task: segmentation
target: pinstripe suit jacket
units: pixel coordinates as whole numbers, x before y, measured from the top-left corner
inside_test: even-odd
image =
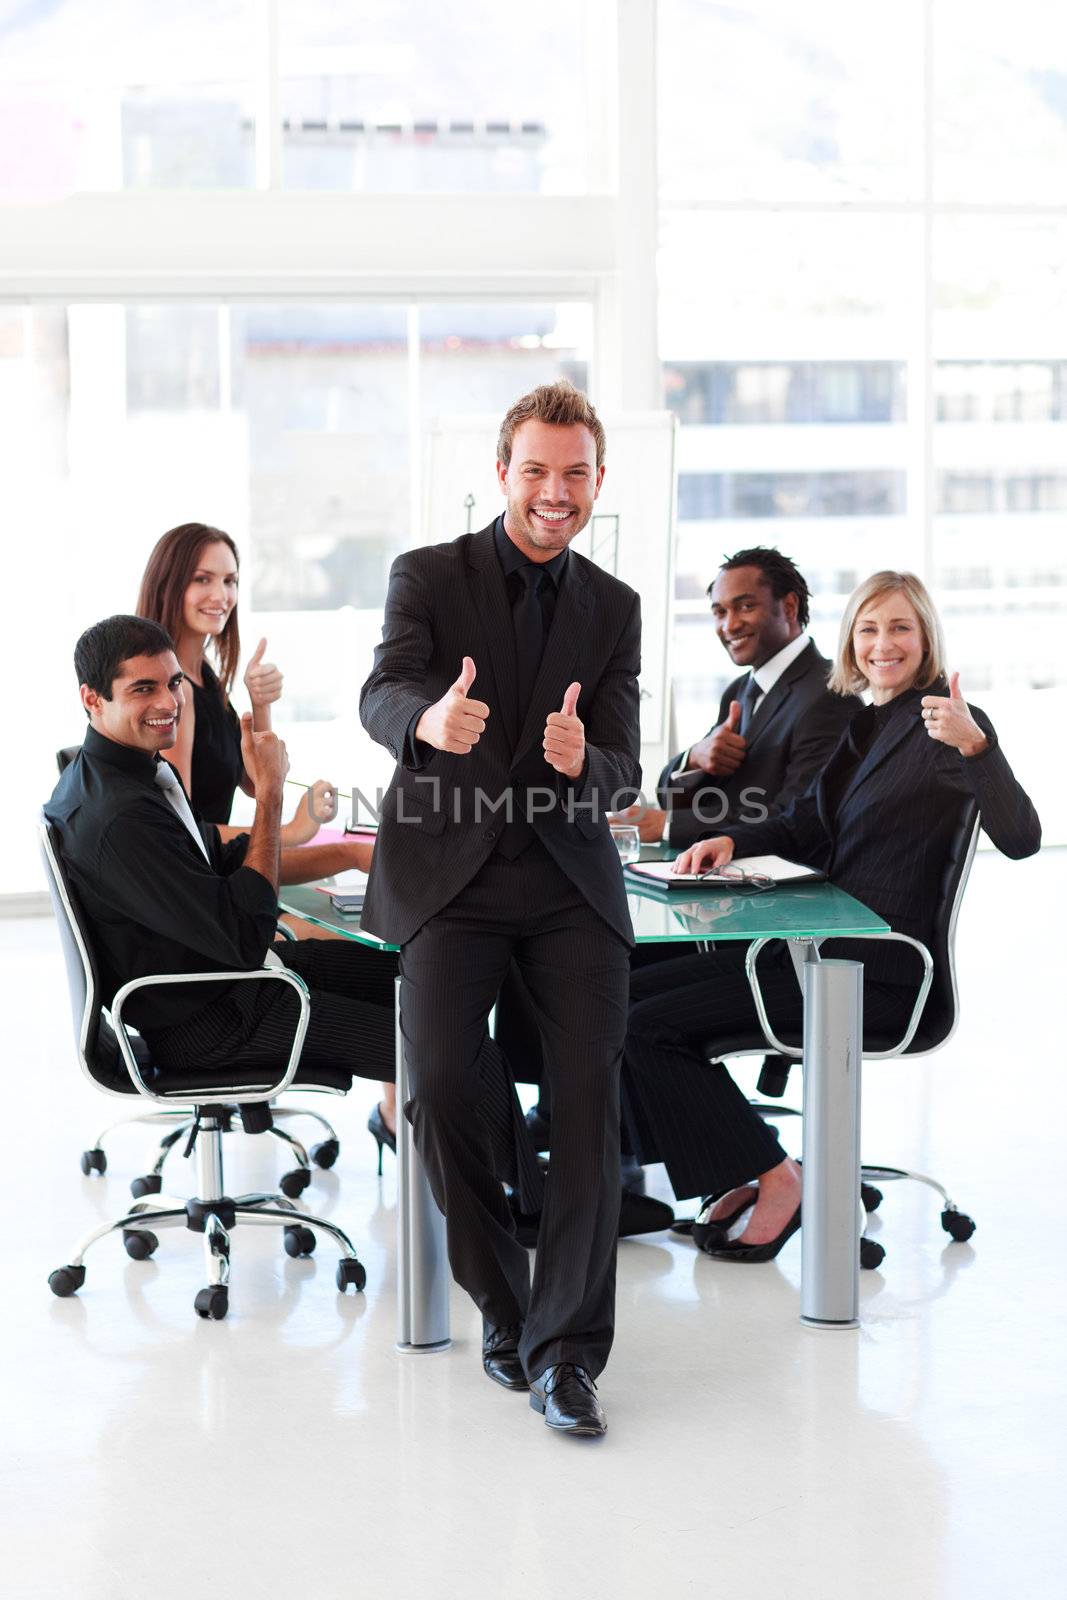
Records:
[[[364,925],[392,943],[402,944],[464,888],[495,848],[504,827],[505,812],[491,809],[510,791],[539,788],[552,792],[554,808],[532,818],[534,829],[558,865],[592,906],[628,944],[633,941],[621,870],[605,817],[614,796],[640,787],[639,730],[640,605],[636,592],[571,550],[536,682],[522,727],[517,727],[515,641],[510,603],[490,526],[475,535],[405,553],[392,564],[381,643],[359,701],[362,725],[395,756],[398,765],[385,796],[362,918]],[[491,706],[485,732],[468,755],[452,755],[415,742],[416,719],[454,683],[466,654],[478,669],[470,694]],[[587,757],[583,775],[572,784],[558,776],[543,758],[542,739],[547,715],[559,709],[571,681],[582,684],[576,713],[584,722]]]
[[[858,763],[846,731],[820,777],[785,813],[766,822],[727,828],[738,856],[770,852],[820,868],[838,885],[876,911],[893,929],[930,945],[944,865],[963,799],[972,796],[978,801],[983,828],[997,848],[1014,860],[1034,854],[1040,846],[1040,823],[1031,801],[1013,775],[986,714],[972,705],[969,709],[990,743],[986,751],[972,759],[929,737],[921,716],[921,695],[948,693],[944,683],[908,692]],[[846,941],[834,941],[832,953],[862,959],[869,977],[913,986],[918,971],[915,955],[902,946],[864,943],[845,950]],[[843,783],[835,814],[831,815],[827,797]]]

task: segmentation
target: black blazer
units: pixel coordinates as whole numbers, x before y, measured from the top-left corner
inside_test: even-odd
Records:
[[[734,775],[715,777],[700,771],[669,779],[685,752],[680,752],[666,765],[658,781],[659,806],[671,812],[669,842],[683,849],[705,835],[724,830],[735,821],[751,819],[762,805],[773,816],[787,809],[823,766],[860,703],[856,697],[832,694],[826,686],[831,664],[810,642],[778,679],[764,699],[753,722],[744,762]],[[731,701],[737,700],[749,676],[746,672],[727,687],[721,701],[716,727],[727,719]]]
[[[879,914],[895,930],[931,946],[943,867],[964,798],[973,796],[978,801],[983,829],[999,850],[1016,860],[1037,852],[1042,834],[1036,811],[1006,761],[987,715],[972,704],[971,713],[990,743],[986,751],[972,759],[929,737],[921,716],[921,695],[948,693],[944,683],[909,692],[858,763],[846,732],[821,776],[784,814],[763,823],[726,828],[738,855],[773,853],[823,869],[835,883]],[[900,945],[836,941],[828,954],[863,960],[868,976],[889,982],[915,984],[919,969],[916,955]],[[834,816],[828,798],[841,787]]]
[[[571,549],[524,726],[516,727],[515,641],[511,609],[491,525],[475,535],[405,553],[392,564],[381,642],[360,699],[361,721],[370,735],[392,752],[398,764],[383,803],[362,918],[364,925],[391,943],[402,944],[464,888],[497,846],[506,813],[489,809],[512,788],[535,787],[548,792],[554,807],[532,819],[535,831],[554,859],[597,912],[630,945],[633,940],[620,863],[607,826],[606,811],[630,802],[640,785],[639,734],[640,603],[634,591]],[[491,706],[486,730],[467,756],[441,752],[413,741],[414,722],[457,679],[464,655],[473,657],[478,674],[468,695]],[[573,784],[558,776],[543,758],[542,739],[547,714],[561,709],[565,690],[573,680],[582,684],[576,712],[586,726],[587,758],[584,773]]]

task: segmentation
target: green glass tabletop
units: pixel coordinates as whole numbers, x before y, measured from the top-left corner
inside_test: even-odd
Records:
[[[885,932],[889,925],[850,895],[827,882],[808,882],[749,896],[734,890],[708,889],[662,891],[635,889],[626,895],[637,943],[748,940],[764,937],[816,938]]]
[[[676,942],[680,944],[700,940],[750,940],[761,937],[818,938],[888,932],[888,924],[847,893],[826,881],[795,884],[753,896],[714,888],[664,892],[636,886],[626,895],[637,943]],[[340,917],[327,897],[311,885],[285,885],[281,893],[281,909],[354,941],[385,950],[397,949],[362,929],[358,919]]]
[[[280,891],[279,904],[282,911],[302,918],[318,926],[368,946],[394,952],[398,947],[385,942],[373,934],[362,929],[358,918],[343,917],[334,908],[328,895],[322,894],[313,884],[299,885],[283,885]],[[333,880],[325,879],[323,884],[328,884]]]

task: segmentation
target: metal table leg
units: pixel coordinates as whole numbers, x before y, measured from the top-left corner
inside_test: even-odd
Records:
[[[395,980],[397,1195],[398,1350],[408,1353],[426,1353],[446,1349],[450,1346],[449,1294],[450,1282],[445,1220],[436,1204],[414,1144],[412,1129],[403,1111],[409,1097],[400,1016],[400,977]]]
[[[811,951],[803,967],[804,1023],[803,1161],[801,1321],[813,1327],[858,1327],[859,1293],[859,1260],[860,1116],[862,1048],[862,963],[840,960],[821,960]]]

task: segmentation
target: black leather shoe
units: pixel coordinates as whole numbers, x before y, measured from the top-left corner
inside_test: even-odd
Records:
[[[619,1238],[630,1237],[666,1230],[674,1223],[674,1213],[669,1205],[652,1197],[623,1191],[621,1199],[618,1233]],[[510,1203],[518,1242],[529,1249],[537,1245],[540,1222],[540,1213],[527,1214],[519,1211],[512,1198]]]
[[[511,1390],[526,1391],[529,1385],[518,1351],[518,1341],[522,1331],[519,1325],[503,1328],[499,1328],[483,1319],[482,1363],[486,1374],[496,1382]]]
[[[551,1125],[549,1119],[542,1115],[539,1107],[535,1106],[526,1112],[525,1117],[526,1126],[535,1148],[539,1153],[547,1152],[550,1148]]]
[[[596,1385],[584,1367],[563,1362],[549,1367],[530,1382],[530,1407],[544,1416],[545,1424],[556,1431],[576,1436],[601,1436],[607,1431],[606,1416],[596,1396]]]

